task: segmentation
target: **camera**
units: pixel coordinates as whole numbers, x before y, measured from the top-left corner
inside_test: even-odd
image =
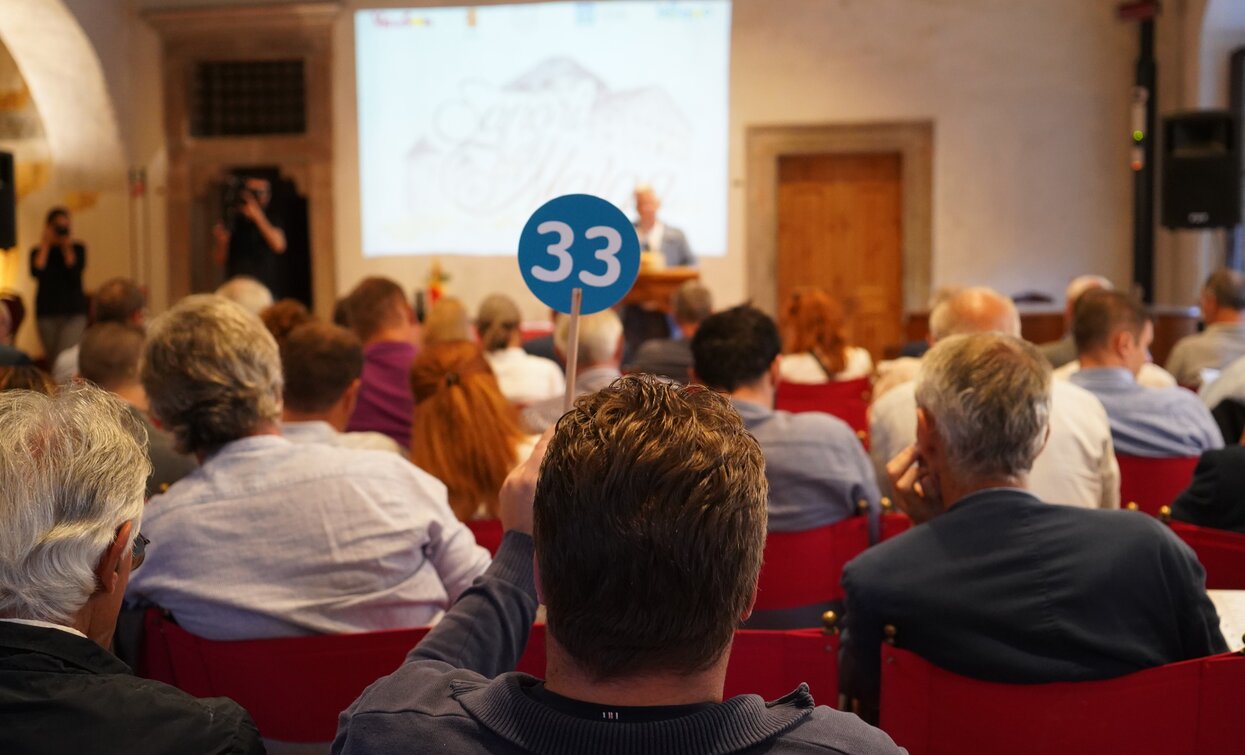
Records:
[[[259,201],[259,198],[254,191],[247,187],[246,179],[236,176],[232,176],[227,179],[222,190],[222,212],[225,223],[229,224],[248,200]]]
[[[70,235],[70,230],[69,226],[61,224],[57,224],[53,226],[53,232],[56,238],[61,239],[67,239]]]

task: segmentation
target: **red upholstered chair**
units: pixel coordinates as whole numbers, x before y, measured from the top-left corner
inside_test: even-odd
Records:
[[[478,545],[489,551],[490,555],[495,556],[503,538],[504,532],[499,519],[474,519],[465,523],[472,532]]]
[[[1242,751],[1243,732],[1238,706],[1245,686],[1245,655],[1227,654],[1177,663],[1105,681],[1020,685],[1009,685],[972,680],[941,669],[912,653],[884,643],[882,649],[881,728],[913,755],[932,755],[972,753],[1044,754],[1054,752],[1077,753],[1160,753],[1178,755]]]
[[[914,526],[912,521],[908,515],[896,510],[891,500],[884,496],[881,500],[880,535],[879,540],[884,541],[903,533]]]
[[[868,518],[863,512],[869,507],[866,501],[860,501],[860,513],[825,527],[797,532],[770,532],[767,536],[755,607],[759,611],[794,608],[844,599],[841,576],[843,565],[870,546]]]
[[[767,700],[774,700],[793,691],[801,682],[807,683],[817,704],[838,707],[838,665],[839,635],[832,616],[824,629],[766,630],[740,630],[736,632],[728,666],[724,693],[726,698],[755,692]]]
[[[288,742],[330,742],[335,735],[339,713],[351,704],[368,685],[398,668],[411,648],[428,633],[427,627],[356,634],[311,636],[244,641],[209,641],[191,634],[153,609],[146,614],[143,657],[146,674],[197,696],[226,696],[236,701],[252,715],[262,737]],[[543,676],[544,626],[534,627],[520,669],[538,663]]]
[[[791,412],[821,411],[839,417],[851,427],[867,448],[868,444],[868,423],[867,414],[871,396],[871,385],[868,378],[815,384],[805,384],[782,382],[777,385],[776,408]]]
[[[1188,487],[1191,482],[1199,457],[1150,458],[1117,454],[1121,477],[1121,503],[1126,506],[1135,502],[1137,509],[1152,516],[1158,516],[1161,508],[1172,503],[1178,494]]]
[[[1206,589],[1245,590],[1245,534],[1203,527],[1172,520],[1170,507],[1164,506],[1160,511],[1160,516],[1171,528],[1176,535],[1193,549],[1206,572]]]
[[[552,334],[554,331],[553,323],[549,322],[525,321],[520,324],[520,338],[523,343]]]

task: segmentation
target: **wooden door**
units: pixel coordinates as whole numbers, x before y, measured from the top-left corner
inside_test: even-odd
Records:
[[[903,343],[902,240],[902,162],[900,153],[865,154],[819,154],[782,156],[779,161],[778,218],[778,299],[780,307],[796,286],[816,285],[841,301],[849,317],[848,340],[869,350],[876,363],[887,349]]]

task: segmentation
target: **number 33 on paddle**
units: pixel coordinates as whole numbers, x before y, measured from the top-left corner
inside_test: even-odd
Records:
[[[570,194],[550,200],[535,211],[526,223],[519,240],[518,263],[527,286],[539,300],[554,310],[571,316],[567,352],[567,392],[563,410],[570,410],[577,368],[579,318],[581,314],[591,314],[612,307],[631,289],[638,275],[640,256],[639,242],[632,223],[622,211],[604,199],[584,194]]]

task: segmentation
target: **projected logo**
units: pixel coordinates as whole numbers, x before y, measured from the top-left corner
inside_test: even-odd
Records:
[[[423,227],[437,223],[436,208],[447,201],[459,212],[482,219],[504,217],[538,203],[544,197],[575,191],[603,196],[619,204],[630,204],[629,194],[638,182],[652,183],[661,194],[673,190],[677,175],[686,170],[693,131],[675,99],[658,86],[619,91],[611,90],[603,80],[570,58],[550,57],[501,87],[477,79],[460,82],[457,96],[435,107],[431,125],[406,155],[408,210]]]

